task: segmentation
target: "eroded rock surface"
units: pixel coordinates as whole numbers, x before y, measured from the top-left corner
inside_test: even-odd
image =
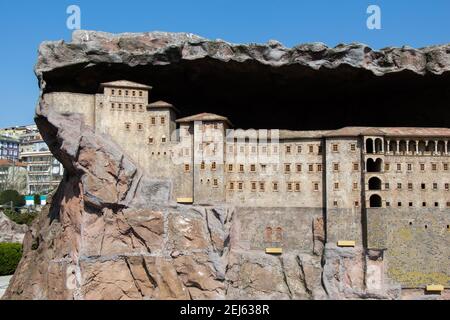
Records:
[[[11,243],[22,243],[24,236],[28,229],[27,225],[19,225],[12,221],[2,212],[0,212],[0,242]]]

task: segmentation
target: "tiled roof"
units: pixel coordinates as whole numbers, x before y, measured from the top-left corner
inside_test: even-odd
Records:
[[[171,108],[175,110],[177,112],[179,112],[177,108],[176,108],[171,104],[167,102],[160,100],[149,104],[148,103],[148,108],[154,109],[159,108]]]
[[[325,135],[327,137],[350,136],[357,136],[361,135],[366,136],[381,136],[404,137],[422,137],[426,136],[431,137],[450,137],[450,128],[432,128],[410,127],[346,127],[336,130],[332,130],[328,131]]]
[[[100,87],[112,87],[125,88],[129,88],[144,89],[149,90],[153,87],[142,84],[130,81],[124,80],[118,80],[120,81],[116,81],[101,83]]]
[[[231,123],[228,118],[216,114],[210,113],[202,113],[198,114],[179,119],[177,121],[178,123],[182,123],[198,121],[221,121],[229,123],[231,126]]]

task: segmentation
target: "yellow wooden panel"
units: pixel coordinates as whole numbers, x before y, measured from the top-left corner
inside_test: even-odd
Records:
[[[340,247],[355,247],[355,241],[341,240],[339,240],[337,245]]]
[[[444,286],[440,285],[427,285],[426,290],[426,291],[431,292],[440,292],[444,291]]]
[[[283,250],[282,248],[266,248],[266,253],[269,254],[282,254]]]
[[[177,202],[181,204],[192,204],[193,202],[193,198],[177,198]]]

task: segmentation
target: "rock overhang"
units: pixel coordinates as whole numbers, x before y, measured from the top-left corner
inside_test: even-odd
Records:
[[[125,79],[153,86],[150,101],[165,100],[175,105],[181,112],[180,117],[203,112],[209,112],[226,115],[237,127],[248,128],[313,129],[334,129],[346,126],[391,126],[450,127],[450,120],[447,104],[450,98],[450,45],[442,45],[416,49],[409,47],[387,48],[376,51],[366,45],[357,43],[341,44],[331,48],[322,43],[303,44],[288,48],[273,39],[265,44],[234,44],[221,40],[209,40],[193,34],[160,32],[114,34],[82,30],[74,32],[72,42],[45,42],[40,46],[38,62],[35,69],[43,92],[64,91],[88,93],[98,92],[99,85],[103,82]]]

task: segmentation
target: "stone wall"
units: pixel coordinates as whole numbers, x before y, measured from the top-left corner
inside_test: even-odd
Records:
[[[405,288],[421,288],[431,284],[440,284],[450,288],[450,274],[448,249],[450,245],[450,221],[449,210],[437,209],[373,209],[367,209],[368,223],[368,249],[383,249],[387,275],[390,279],[400,284]]]

